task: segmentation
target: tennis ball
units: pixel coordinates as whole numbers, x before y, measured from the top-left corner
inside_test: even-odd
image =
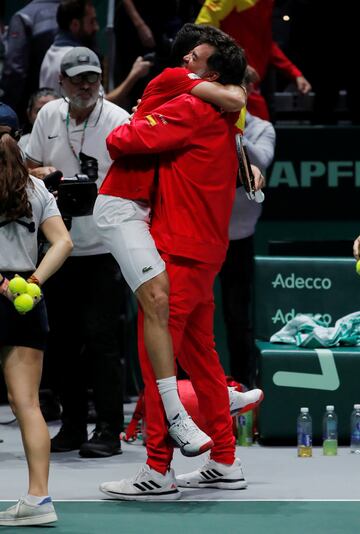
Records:
[[[359,274],[360,276],[360,261],[359,259],[356,263],[356,270],[357,274]]]
[[[25,279],[19,276],[16,276],[10,280],[9,283],[8,287],[11,293],[20,295],[21,294],[26,293],[27,289],[27,285],[28,285]]]
[[[37,284],[33,283],[28,283],[27,285],[27,289],[26,293],[30,295],[34,300],[38,300],[41,296],[41,290],[39,286]]]
[[[32,309],[34,305],[34,301],[30,294],[26,294],[28,293],[24,293],[16,297],[14,301],[14,305],[16,309],[19,313],[24,314]]]

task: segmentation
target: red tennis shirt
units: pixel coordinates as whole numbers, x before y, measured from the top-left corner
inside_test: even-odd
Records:
[[[138,157],[129,156],[125,153],[120,153],[113,142],[117,137],[117,128],[107,136],[107,146],[111,157],[115,160],[108,172],[99,190],[100,194],[116,196],[133,200],[141,200],[149,202],[154,192],[154,171],[156,163],[156,156]],[[203,81],[199,76],[182,67],[165,69],[161,74],[149,82],[145,90],[140,104],[133,120],[145,116],[164,103],[184,93],[189,93],[197,85]]]

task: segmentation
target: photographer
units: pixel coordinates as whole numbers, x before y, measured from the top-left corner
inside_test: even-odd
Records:
[[[98,238],[92,215],[73,217],[71,231],[74,247],[72,255],[57,274],[44,288],[45,295],[48,305],[50,327],[51,331],[48,354],[57,383],[59,396],[63,409],[61,430],[51,441],[52,453],[80,449],[80,456],[91,457],[110,456],[121,452],[119,434],[123,427],[123,406],[122,373],[119,342],[119,333],[124,284],[117,264]],[[89,48],[75,47],[65,54],[61,63],[60,83],[63,98],[46,104],[40,111],[34,125],[26,152],[29,168],[39,176],[47,174],[55,169],[60,169],[65,177],[70,178],[86,170],[80,158],[80,154],[84,154],[98,161],[98,176],[95,185],[100,186],[111,163],[104,140],[114,127],[127,121],[128,113],[104,99],[100,93],[101,69],[98,57]],[[92,357],[91,371],[97,420],[93,437],[87,442],[87,373],[90,363],[83,357]]]

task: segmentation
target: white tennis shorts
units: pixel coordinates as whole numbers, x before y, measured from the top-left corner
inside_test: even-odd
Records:
[[[105,245],[117,261],[124,277],[133,292],[143,283],[153,278],[165,270],[165,264],[158,252],[154,241],[149,230],[150,208],[146,203],[100,194],[96,200],[93,215],[98,232]]]

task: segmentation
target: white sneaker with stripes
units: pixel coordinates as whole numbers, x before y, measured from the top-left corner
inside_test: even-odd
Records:
[[[181,497],[181,492],[178,490],[173,469],[170,470],[164,475],[152,469],[146,463],[133,478],[116,481],[102,483],[99,488],[102,492],[108,495],[114,499],[125,500],[154,501],[161,501],[176,500]]]
[[[191,457],[199,455],[209,450],[214,444],[213,440],[197,426],[189,415],[185,412],[183,413],[179,413],[172,421],[168,430],[169,434],[180,448],[181,453],[185,456]]]
[[[258,406],[262,401],[264,397],[264,392],[260,389],[253,389],[245,392],[241,392],[237,391],[234,387],[228,387],[230,406],[230,410],[231,416],[233,416],[241,414],[251,410]]]
[[[195,471],[185,474],[176,476],[176,481],[179,487],[196,488],[200,487],[235,490],[247,488],[247,483],[244,477],[240,460],[236,458],[232,465],[228,465],[216,462],[210,459],[203,467]]]

